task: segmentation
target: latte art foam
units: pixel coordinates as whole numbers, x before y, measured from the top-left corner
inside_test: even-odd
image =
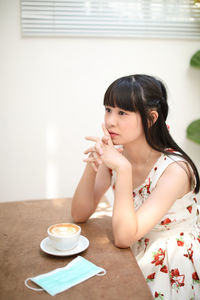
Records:
[[[50,229],[50,233],[54,235],[59,236],[65,237],[66,236],[70,236],[77,233],[79,230],[79,228],[77,226],[70,224],[65,225],[67,224],[59,224],[61,225],[52,226]]]

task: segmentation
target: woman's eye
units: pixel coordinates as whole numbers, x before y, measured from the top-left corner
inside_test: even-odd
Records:
[[[125,115],[125,112],[121,111],[119,111],[119,115]]]
[[[110,112],[111,110],[111,109],[107,107],[105,108],[106,112]]]

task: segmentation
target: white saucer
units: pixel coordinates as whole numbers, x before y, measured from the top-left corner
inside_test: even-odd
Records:
[[[58,250],[53,247],[49,238],[49,237],[44,238],[41,242],[40,245],[41,250],[48,254],[49,254],[57,256],[68,256],[77,254],[87,249],[89,245],[89,240],[85,237],[81,235],[80,238],[78,245],[74,248],[70,250]]]

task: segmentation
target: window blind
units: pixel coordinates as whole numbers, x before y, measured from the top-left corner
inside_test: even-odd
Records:
[[[23,36],[53,36],[84,37],[131,37],[154,38],[167,38],[200,39],[200,8],[194,4],[193,0],[103,0],[74,0],[70,1],[66,0],[21,0],[21,28]]]

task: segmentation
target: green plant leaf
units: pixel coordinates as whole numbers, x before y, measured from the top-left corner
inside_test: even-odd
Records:
[[[200,68],[200,50],[198,51],[192,56],[190,60],[190,64],[191,66],[196,68]]]
[[[187,138],[191,140],[196,143],[200,144],[200,119],[196,120],[189,124],[186,130],[187,136]]]

